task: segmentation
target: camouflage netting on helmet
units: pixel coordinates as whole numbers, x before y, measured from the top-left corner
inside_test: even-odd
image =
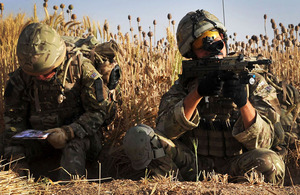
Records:
[[[46,74],[50,72],[55,68],[59,66],[64,60],[66,52],[66,47],[63,41],[58,33],[54,29],[49,26],[45,24],[39,23],[31,23],[24,28],[19,38],[17,46],[17,54],[19,63],[22,70],[28,74],[36,76]]]
[[[178,26],[176,35],[178,47],[181,54],[185,57],[191,57],[190,52],[191,54],[191,46],[194,40],[200,36],[205,32],[209,30],[216,29],[220,32],[224,34],[227,31],[225,27],[219,20],[216,16],[208,12],[209,11],[201,10],[202,11],[196,10],[198,11],[187,13],[180,21]]]

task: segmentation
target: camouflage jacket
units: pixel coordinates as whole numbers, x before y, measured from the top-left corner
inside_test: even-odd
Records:
[[[68,69],[65,63],[57,69],[57,74],[49,81],[38,80],[34,77],[27,75],[20,68],[10,74],[10,78],[6,87],[5,94],[5,111],[4,115],[5,125],[5,138],[6,142],[10,142],[10,138],[17,133],[30,128],[34,129],[45,130],[52,128],[66,126],[71,127],[74,131],[75,136],[82,138],[86,136],[93,137],[104,126],[110,123],[114,118],[116,110],[115,102],[110,98],[107,87],[103,83],[100,75],[88,59],[81,57],[81,65],[72,62]],[[59,104],[57,99],[61,98],[62,83],[66,74],[66,78],[64,87],[64,100]]]
[[[257,82],[253,85],[249,86],[249,99],[256,110],[256,115],[255,122],[247,129],[245,129],[239,111],[234,103],[228,98],[215,97],[203,98],[198,105],[197,109],[193,114],[192,118],[188,121],[184,115],[183,100],[188,93],[195,87],[196,81],[190,83],[185,88],[181,83],[181,79],[177,80],[168,92],[163,95],[159,108],[156,131],[158,131],[171,139],[178,139],[188,146],[194,152],[192,140],[198,139],[198,154],[203,155],[208,155],[220,157],[229,156],[234,156],[240,154],[244,151],[259,148],[270,148],[273,144],[275,132],[274,125],[280,121],[280,110],[275,88],[267,83],[263,76],[256,74]]]

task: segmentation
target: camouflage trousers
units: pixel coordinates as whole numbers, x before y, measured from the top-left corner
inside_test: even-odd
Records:
[[[4,158],[8,160],[8,161],[17,160],[11,167],[17,172],[21,175],[28,175],[22,170],[29,169],[29,164],[34,161],[39,160],[51,156],[60,157],[60,166],[58,180],[70,180],[70,175],[77,175],[81,176],[85,174],[86,155],[90,147],[90,140],[87,138],[79,139],[81,138],[75,138],[67,143],[66,147],[61,150],[54,149],[46,140],[25,140],[16,144],[11,144],[4,148]],[[42,163],[47,163],[46,161]]]
[[[214,171],[221,174],[228,174],[232,181],[236,180],[240,181],[236,178],[246,178],[245,174],[255,171],[262,174],[264,177],[264,181],[267,182],[278,185],[283,185],[285,173],[285,165],[283,159],[273,151],[268,149],[255,149],[233,157],[215,157],[198,155],[196,160],[195,153],[179,141],[175,140],[174,143],[177,147],[173,147],[161,141],[167,156],[161,158],[155,159],[150,163],[149,168],[153,173],[164,176],[173,173],[181,180],[195,181],[200,172],[206,171],[206,173]]]

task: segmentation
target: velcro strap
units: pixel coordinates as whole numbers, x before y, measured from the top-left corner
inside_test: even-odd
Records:
[[[99,78],[95,80],[95,87],[96,97],[98,102],[102,102],[104,100],[103,93],[102,79]]]
[[[154,159],[160,158],[165,156],[165,152],[163,148],[158,148],[160,149],[153,149]]]
[[[154,132],[153,134],[150,133],[151,138],[152,136],[151,142],[154,158],[155,159],[160,158],[165,156],[165,152],[160,142],[160,139],[159,141],[157,134],[156,136]]]

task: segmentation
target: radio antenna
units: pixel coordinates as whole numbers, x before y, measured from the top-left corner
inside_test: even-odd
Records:
[[[225,23],[225,11],[224,4],[224,0],[222,0],[223,14],[223,22],[224,26],[226,26]]]

